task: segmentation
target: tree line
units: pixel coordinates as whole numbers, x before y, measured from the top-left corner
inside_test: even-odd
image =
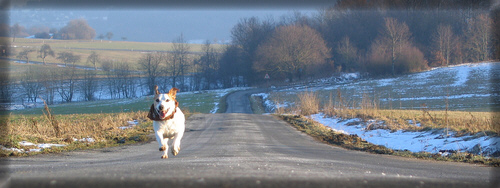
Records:
[[[26,98],[24,102],[37,102],[39,96],[43,96],[49,104],[53,104],[56,96],[64,102],[70,102],[75,100],[75,93],[80,92],[81,100],[91,101],[96,99],[95,94],[99,89],[104,90],[113,98],[132,98],[137,97],[138,85],[145,85],[148,90],[147,94],[153,94],[155,84],[166,90],[172,87],[176,87],[184,91],[205,90],[223,87],[219,81],[218,64],[221,52],[207,40],[203,46],[201,55],[193,55],[190,51],[190,45],[186,43],[183,34],[174,39],[171,52],[147,52],[135,63],[111,61],[97,52],[93,51],[86,57],[86,62],[90,67],[78,68],[75,64],[85,59],[69,51],[55,53],[47,43],[36,49],[26,48],[19,52],[16,57],[29,63],[29,53],[37,53],[42,60],[44,65],[46,65],[45,59],[50,56],[60,59],[64,64],[64,68],[53,69],[44,67],[36,70],[30,65],[18,81]]]
[[[262,82],[264,75],[268,74],[279,80],[292,80],[306,76],[322,76],[337,72],[366,72],[373,76],[386,75],[394,75],[425,70],[430,67],[445,66],[462,63],[486,61],[492,59],[492,54],[498,42],[493,37],[491,26],[494,22],[489,16],[487,11],[480,9],[404,10],[356,10],[334,8],[319,10],[315,15],[309,16],[303,15],[299,11],[284,17],[279,21],[269,20],[260,20],[254,17],[242,19],[232,30],[232,44],[221,56],[231,59],[230,63],[239,63],[241,68],[232,72],[233,76],[243,76],[250,84]],[[221,68],[227,62],[221,61]]]
[[[265,81],[264,75],[268,74],[275,81],[294,81],[305,78],[330,76],[339,72],[357,72],[366,73],[372,76],[396,75],[426,70],[432,67],[445,66],[469,62],[477,62],[491,60],[497,43],[491,28],[494,21],[485,9],[459,8],[425,9],[421,10],[399,9],[394,10],[382,9],[349,9],[343,5],[320,10],[314,14],[308,16],[298,12],[283,16],[280,20],[264,19],[253,17],[241,19],[231,30],[232,43],[216,52],[207,43],[202,55],[187,62],[188,72],[199,85],[192,85],[190,90],[222,88],[260,84]],[[175,72],[174,65],[181,66],[174,63],[171,67],[162,66]],[[152,87],[154,74],[150,74]],[[171,73],[174,79],[179,75]]]
[[[96,33],[94,29],[89,25],[85,19],[75,19],[69,21],[66,26],[59,29],[54,28],[50,28],[43,26],[38,26],[27,29],[23,26],[18,23],[14,24],[9,28],[10,34],[14,43],[17,37],[26,37],[32,34],[35,38],[48,39],[76,40],[91,40],[96,37]],[[105,35],[109,39],[113,38],[113,33],[109,32]],[[101,34],[99,37],[102,40],[105,36]]]
[[[214,47],[208,39],[203,45],[201,55],[194,55],[190,54],[190,47],[186,42],[182,34],[174,40],[171,52],[157,52],[145,54],[141,57],[138,63],[139,69],[143,71],[147,79],[146,85],[148,86],[150,94],[153,94],[155,85],[157,85],[164,90],[166,90],[171,87],[176,87],[183,91],[193,91],[214,89],[224,87],[220,78],[224,77],[220,71],[220,63],[221,53],[219,49]]]
[[[135,63],[121,63],[108,61],[93,52],[86,60],[96,69],[100,65],[109,81],[109,92],[115,97],[135,97],[134,89],[126,86],[138,74],[143,77],[151,95],[155,84],[167,89],[173,86],[185,91],[201,90],[253,85],[262,83],[266,74],[276,81],[294,81],[305,78],[328,76],[340,72],[358,72],[367,73],[372,76],[387,75],[396,75],[425,70],[430,67],[445,66],[468,62],[477,62],[498,58],[499,31],[491,28],[498,26],[495,10],[490,14],[483,9],[466,7],[456,8],[412,9],[407,7],[403,9],[365,9],[353,8],[343,0],[336,6],[319,10],[315,14],[307,15],[297,12],[282,16],[279,20],[252,17],[241,19],[231,30],[232,43],[216,49],[208,40],[203,44],[202,53],[195,55],[188,53],[190,49],[182,34],[174,40],[171,52],[156,52],[144,54],[137,63],[137,67],[129,67]],[[79,61],[81,57],[76,57],[69,53],[61,54],[57,58],[70,65]],[[54,56],[49,50],[39,50],[39,57]],[[89,71],[85,76],[91,80],[96,77]],[[27,58],[24,54],[29,52],[19,52],[19,59]],[[91,81],[88,88],[91,94]],[[87,100],[93,100],[90,94]],[[137,68],[141,72],[134,73]]]

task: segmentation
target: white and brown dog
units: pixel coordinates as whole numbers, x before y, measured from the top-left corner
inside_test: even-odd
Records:
[[[178,90],[177,88],[173,88],[168,92],[170,93],[162,94],[158,91],[158,86],[155,86],[155,93],[154,102],[151,106],[147,117],[152,120],[157,142],[159,143],[159,150],[163,152],[162,159],[168,159],[168,139],[173,139],[173,142],[171,146],[171,151],[174,156],[178,154],[180,150],[180,142],[183,136],[185,129],[185,117],[183,113],[178,106],[178,102],[176,100],[176,94]]]

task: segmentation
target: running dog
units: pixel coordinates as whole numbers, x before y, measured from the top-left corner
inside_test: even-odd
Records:
[[[158,90],[158,86],[155,86],[155,90],[154,103],[151,105],[150,110],[147,116],[149,119],[153,120],[153,125],[156,138],[159,145],[159,151],[163,151],[162,159],[168,159],[168,139],[173,139],[172,145],[170,145],[172,154],[175,156],[179,153],[180,149],[180,142],[183,136],[185,129],[185,117],[183,113],[178,106],[179,103],[176,100],[176,94],[179,90],[176,88],[172,88],[169,93],[161,94]]]

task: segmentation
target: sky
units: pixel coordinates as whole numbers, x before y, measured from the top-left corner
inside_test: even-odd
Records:
[[[50,28],[62,28],[72,19],[85,18],[90,26],[96,30],[96,35],[105,34],[110,31],[114,34],[112,40],[121,40],[125,36],[127,41],[154,42],[171,42],[182,34],[187,42],[201,43],[206,40],[224,42],[229,42],[231,38],[231,29],[243,18],[257,17],[261,20],[271,18],[278,22],[282,16],[291,15],[295,10],[305,14],[309,15],[317,13],[317,8],[309,7],[303,8],[296,7],[292,8],[253,8],[249,9],[233,8],[215,8],[205,9],[201,8],[191,9],[186,8],[180,9],[135,9],[131,8],[123,9],[106,10],[98,9],[71,9],[67,8],[59,9],[11,9],[9,15],[9,20],[11,25],[18,23],[27,28],[44,25]]]

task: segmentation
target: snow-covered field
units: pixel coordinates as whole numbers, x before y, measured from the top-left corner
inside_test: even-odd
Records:
[[[490,92],[492,87],[499,87],[500,83],[494,83],[490,81],[492,75],[500,75],[500,63],[482,62],[484,63],[464,64],[451,67],[437,68],[429,71],[405,75],[400,77],[392,78],[361,80],[354,76],[337,83],[333,81],[339,79],[326,79],[320,80],[311,85],[297,85],[290,87],[279,88],[270,94],[266,93],[254,94],[264,99],[264,104],[269,111],[275,110],[276,104],[272,96],[279,97],[279,105],[290,107],[295,105],[296,95],[304,91],[315,91],[323,101],[327,101],[331,94],[336,95],[337,90],[341,90],[343,96],[348,96],[353,101],[361,101],[362,93],[368,93],[372,99],[378,99],[381,108],[408,109],[417,109],[424,103],[432,110],[443,110],[446,104],[445,99],[449,99],[449,110],[482,111],[499,110],[493,107],[500,105],[492,103],[491,97],[499,94]],[[320,114],[314,114],[311,118],[335,130],[348,134],[355,134],[376,145],[383,145],[394,150],[408,150],[414,152],[421,152],[440,153],[445,155],[449,152],[465,152],[500,157],[500,136],[468,135],[457,137],[453,131],[447,133],[443,130],[419,131],[398,131],[394,132],[384,129],[367,130],[365,123],[358,119],[350,119],[344,120],[337,118],[327,118]]]
[[[500,63],[483,62],[481,63],[467,64],[433,69],[428,71],[400,76],[395,78],[373,79],[364,79],[351,75],[348,77],[344,76],[339,78],[323,79],[307,84],[301,84],[289,87],[285,87],[274,90],[274,93],[279,93],[281,99],[285,99],[289,96],[295,96],[297,92],[308,91],[312,91],[317,92],[323,101],[327,101],[331,93],[335,97],[339,91],[353,101],[361,101],[363,95],[367,96],[378,103],[380,108],[405,109],[419,109],[424,102],[428,108],[432,110],[444,110],[446,107],[446,97],[448,101],[449,110],[477,111],[487,111],[500,104],[493,104],[490,98],[492,97],[491,88],[496,87],[500,87],[500,83],[492,83],[491,78],[494,73],[500,75]],[[293,104],[294,100],[290,100],[286,102]]]

